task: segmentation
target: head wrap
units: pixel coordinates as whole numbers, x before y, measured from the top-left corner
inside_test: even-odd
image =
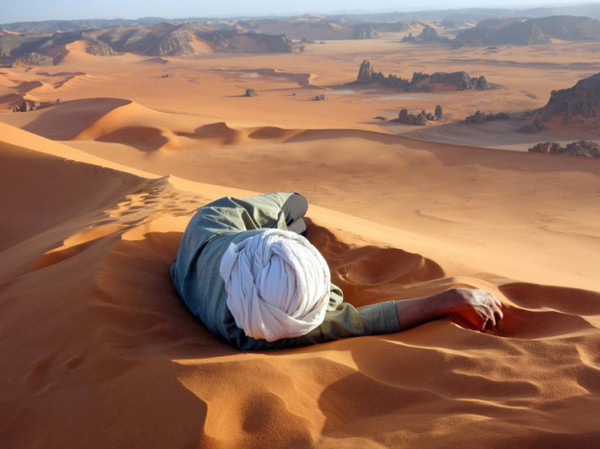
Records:
[[[227,305],[233,316],[238,327],[244,330],[245,334],[256,339],[264,339],[270,342],[283,338],[289,338],[305,335],[323,322],[329,298],[330,288],[330,273],[326,261],[316,248],[305,238],[293,232],[276,229],[267,229],[238,243],[231,243],[221,259],[220,274],[224,281],[227,293]]]

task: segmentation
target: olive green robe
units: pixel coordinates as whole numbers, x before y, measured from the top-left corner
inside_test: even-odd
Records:
[[[282,339],[272,342],[247,336],[242,329],[238,328],[233,317],[226,304],[227,294],[224,282],[220,275],[219,270],[222,256],[232,242],[237,243],[260,232],[265,228],[287,229],[282,206],[293,193],[273,193],[240,199],[231,197],[222,198],[201,208],[190,221],[182,238],[176,259],[171,268],[171,277],[179,294],[193,315],[200,319],[209,330],[237,348],[248,350],[258,350],[302,346],[349,337],[396,332],[400,330],[394,301],[388,301],[358,308],[344,302],[341,289],[332,284],[328,308],[323,323],[307,334],[299,337]]]

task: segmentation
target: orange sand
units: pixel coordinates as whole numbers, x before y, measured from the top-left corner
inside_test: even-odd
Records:
[[[166,58],[166,64],[130,54],[105,59],[86,54],[83,45],[74,44],[59,67],[0,70],[0,105],[4,108],[16,98],[62,102],[31,113],[0,112],[0,205],[3,211],[0,232],[0,448],[118,447],[173,448],[287,447],[410,448],[596,447],[600,432],[600,160],[523,153],[531,143],[552,138],[571,141],[580,138],[582,130],[554,129],[536,136],[515,133],[515,122],[466,127],[457,122],[478,109],[488,112],[517,111],[543,106],[552,89],[565,88],[596,71],[593,44],[566,44],[521,48],[447,50],[436,46],[414,47],[387,37],[370,41],[330,41],[306,46],[306,53],[285,55],[215,55],[208,50],[199,58]],[[248,354],[229,348],[191,317],[177,296],[167,274],[184,228],[197,207],[218,197],[280,190],[303,192],[311,201],[309,238],[327,257],[335,281],[354,305],[426,295],[460,284],[488,289],[503,300],[505,318],[497,328],[479,334],[445,318],[399,334],[349,339],[301,349]],[[414,72],[465,70],[501,86],[497,91],[408,94],[348,87],[364,57],[378,70],[408,77]],[[448,118],[425,129],[377,122],[373,116],[395,117],[400,108],[431,111],[440,102]],[[242,97],[247,87],[256,88],[259,97]],[[324,92],[326,101],[310,101]]]

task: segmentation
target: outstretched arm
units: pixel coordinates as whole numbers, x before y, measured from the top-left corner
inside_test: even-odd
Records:
[[[330,341],[350,337],[398,332],[433,320],[449,316],[457,316],[477,330],[483,330],[494,325],[502,318],[501,303],[497,298],[483,290],[467,288],[452,289],[427,297],[384,302],[356,308],[350,304],[341,301],[341,290],[333,285],[332,295],[338,298],[338,306],[326,314],[324,322],[317,328],[305,335],[299,337],[279,340],[269,343],[264,340],[256,340],[245,336],[241,330],[236,338],[231,339],[229,343],[239,348],[259,350],[301,346]]]
[[[410,328],[429,321],[449,316],[458,316],[476,329],[482,331],[488,327],[493,327],[503,316],[500,300],[484,290],[467,288],[452,289],[427,297],[396,301],[396,311],[401,329]]]

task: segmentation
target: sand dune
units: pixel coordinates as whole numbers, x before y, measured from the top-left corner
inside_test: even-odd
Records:
[[[95,140],[101,142],[122,143],[143,151],[152,151],[160,149],[195,148],[210,146],[234,144],[249,140],[286,140],[300,133],[304,130],[287,130],[275,127],[233,128],[223,122],[198,125],[200,118],[189,115],[162,113],[125,99],[111,98],[91,98],[58,103],[42,110],[11,117],[11,122],[30,132],[56,140]]]
[[[29,254],[3,288],[1,308],[14,319],[2,326],[0,343],[6,362],[1,368],[3,383],[13,387],[3,392],[2,409],[17,411],[3,417],[3,438],[9,445],[57,447],[75,439],[97,448],[129,441],[146,446],[289,446],[300,440],[321,446],[339,446],[339,435],[353,435],[352,442],[371,447],[393,447],[399,440],[416,447],[441,446],[463,440],[458,428],[469,430],[471,447],[488,443],[490,432],[499,447],[519,441],[526,446],[544,444],[586,447],[599,436],[591,411],[599,405],[593,393],[600,388],[600,367],[596,355],[600,308],[599,293],[501,280],[452,277],[452,269],[402,249],[368,244],[369,230],[363,223],[318,207],[311,215],[316,221],[309,226],[309,236],[329,260],[335,279],[345,286],[353,303],[363,304],[387,297],[393,291],[403,297],[434,292],[451,285],[481,285],[496,292],[505,302],[505,319],[497,329],[480,335],[444,320],[396,335],[346,340],[315,347],[267,354],[239,353],[222,344],[188,315],[166,275],[190,213],[209,197],[178,192],[165,180],[152,180],[10,148],[3,143],[2,160],[17,163],[22,156],[30,158],[25,178],[31,184],[40,170],[57,174],[51,190],[41,185],[29,192],[55,211],[13,209],[20,224],[35,215],[37,228],[12,239],[14,246],[2,255]],[[3,188],[25,190],[20,179],[4,179]],[[344,231],[318,224],[344,219]],[[74,182],[80,189],[65,205],[64,197]],[[25,426],[43,429],[39,435],[17,431]],[[569,400],[569,415],[562,415],[564,401]],[[53,412],[60,402],[61,414]],[[82,394],[65,394],[76,389]]]
[[[51,99],[54,102],[60,93],[59,89],[79,77],[85,76],[84,72],[63,72],[51,73],[40,71],[34,74],[29,73],[19,74],[12,79],[2,78],[2,84],[10,93],[0,96],[0,105],[5,104],[7,107],[13,105],[18,105],[25,99],[32,101]]]
[[[0,444],[9,448],[120,447],[347,447],[384,448],[509,447],[594,448],[600,436],[600,293],[598,207],[600,168],[596,160],[497,150],[526,145],[529,138],[493,124],[465,132],[457,122],[473,109],[516,110],[538,107],[553,88],[571,84],[582,74],[572,63],[591,57],[593,47],[562,44],[549,48],[499,49],[489,61],[478,48],[465,55],[427,46],[416,48],[379,38],[370,42],[340,41],[309,45],[303,55],[208,56],[196,60],[171,58],[160,61],[128,54],[104,59],[75,46],[56,72],[10,68],[0,73],[0,98],[29,92],[48,102],[60,94],[62,102],[28,113],[0,112],[0,205],[4,214],[0,227]],[[187,223],[202,204],[225,195],[244,196],[267,191],[299,191],[310,200],[308,237],[328,259],[334,281],[343,288],[348,302],[359,305],[431,294],[457,285],[485,288],[503,300],[504,318],[497,327],[480,333],[451,317],[397,334],[356,338],[292,350],[251,353],[232,350],[189,315],[170,282],[168,271]],[[303,79],[333,91],[350,79],[368,50],[385,72],[433,71],[441,64],[452,70],[469,65],[505,88],[483,93],[420,95],[389,101],[390,92],[351,92],[314,103],[300,86]],[[400,106],[431,109],[442,101],[447,120],[419,133],[372,121],[376,115],[394,116]],[[240,98],[242,79],[253,79],[260,94],[255,98]],[[566,127],[558,133],[571,140],[578,132]],[[545,62],[560,64],[561,73],[550,71]],[[530,60],[530,65],[496,63]],[[174,76],[161,80],[166,67]]]

